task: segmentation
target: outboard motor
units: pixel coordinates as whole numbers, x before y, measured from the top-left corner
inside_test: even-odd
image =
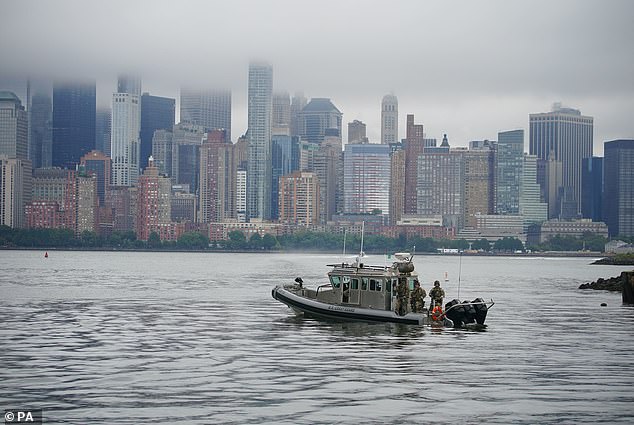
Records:
[[[446,317],[450,319],[454,323],[454,327],[458,328],[462,326],[465,319],[465,306],[462,305],[459,300],[455,299],[447,303],[446,303],[445,307]]]
[[[471,302],[476,303],[473,306],[475,310],[475,320],[478,325],[483,325],[486,319],[488,308],[486,304],[482,298],[477,298]]]
[[[463,301],[464,307],[464,323],[466,324],[470,324],[475,322],[476,315],[476,311],[473,305],[470,304],[467,300]]]

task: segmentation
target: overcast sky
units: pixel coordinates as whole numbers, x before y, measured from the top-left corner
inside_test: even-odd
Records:
[[[108,105],[119,72],[137,72],[143,77],[143,92],[177,98],[181,84],[231,88],[233,92],[233,135],[244,134],[247,120],[246,97],[249,60],[266,60],[273,66],[275,90],[302,91],[308,97],[329,97],[344,115],[344,127],[355,118],[367,123],[369,141],[380,142],[380,102],[384,94],[394,93],[399,99],[399,137],[405,137],[405,114],[415,113],[416,122],[424,124],[427,137],[441,138],[447,132],[451,146],[466,146],[471,139],[497,139],[497,131],[524,128],[528,145],[528,113],[549,111],[553,102],[560,102],[594,118],[595,155],[603,155],[603,141],[634,136],[634,1],[536,1],[351,1],[341,0],[122,1],[68,1],[0,0],[0,64],[3,72],[44,73],[74,77],[92,77],[98,80],[98,103]]]

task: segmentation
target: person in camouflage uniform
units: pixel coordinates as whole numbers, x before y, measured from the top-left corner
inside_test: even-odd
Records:
[[[440,287],[440,283],[437,279],[434,283],[434,287],[431,289],[429,294],[431,299],[431,303],[430,308],[437,306],[443,307],[443,300],[445,296],[445,291]]]
[[[425,303],[424,299],[426,296],[426,292],[420,285],[418,279],[414,279],[414,289],[411,294],[410,300],[411,306],[411,310],[414,312],[419,313],[423,312],[424,304]]]
[[[409,288],[407,282],[407,278],[400,278],[399,281],[396,292],[397,297],[396,302],[396,306],[395,310],[397,314],[402,316],[407,314],[408,310]]]

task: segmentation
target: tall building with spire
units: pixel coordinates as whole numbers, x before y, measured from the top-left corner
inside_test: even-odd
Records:
[[[258,219],[268,220],[271,216],[271,133],[273,70],[270,64],[264,63],[252,62],[249,67],[248,84],[248,131],[247,135],[248,143],[247,196],[247,215],[249,220]]]
[[[390,94],[383,97],[381,105],[381,144],[388,144],[399,142],[398,135],[398,101],[396,96]]]
[[[564,190],[577,205],[577,214],[581,214],[581,189],[582,160],[593,156],[593,118],[589,116],[583,116],[579,110],[564,107],[559,103],[555,103],[551,112],[531,114],[529,116],[529,153],[542,161],[552,160],[561,161],[562,169],[562,182]],[[544,192],[546,182],[542,180],[540,184]]]

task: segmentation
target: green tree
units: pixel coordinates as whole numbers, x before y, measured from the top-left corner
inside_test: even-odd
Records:
[[[153,231],[154,232],[151,232],[149,236],[146,244],[148,248],[153,249],[157,249],[161,248],[162,244],[162,242],[158,233]]]
[[[523,251],[524,247],[522,243],[519,239],[512,237],[505,237],[496,241],[493,246],[493,249],[497,251]]]
[[[226,244],[229,249],[244,249],[247,244],[246,237],[242,231],[235,230],[228,233],[229,239]]]
[[[473,242],[470,247],[474,250],[482,250],[486,252],[487,252],[491,250],[491,244],[487,239],[483,238]]]
[[[269,250],[273,249],[274,248],[279,245],[277,239],[273,235],[266,233],[262,238],[262,245],[264,249]]]
[[[249,242],[249,247],[257,250],[262,249],[262,238],[259,233],[256,232],[250,237]]]
[[[197,232],[185,232],[178,238],[177,245],[179,248],[188,249],[198,249],[200,250],[208,248],[209,241],[207,237]]]

